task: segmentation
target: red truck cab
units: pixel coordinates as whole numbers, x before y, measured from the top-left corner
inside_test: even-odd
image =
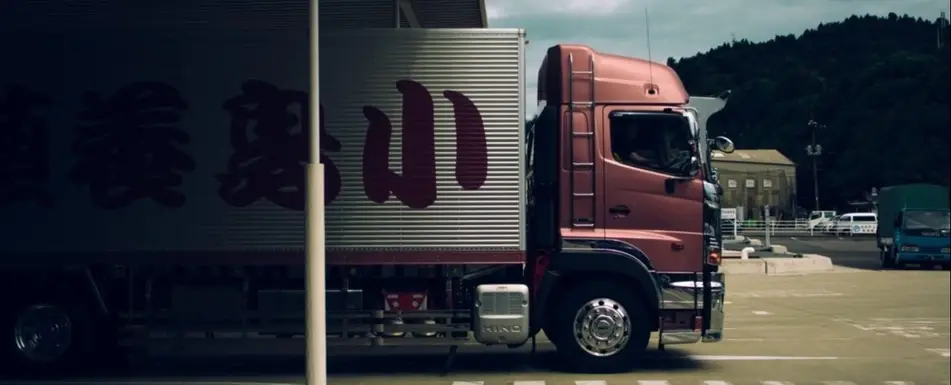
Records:
[[[626,365],[646,348],[651,331],[661,331],[660,345],[720,341],[723,327],[724,275],[717,271],[720,260],[719,242],[715,242],[716,210],[707,210],[701,161],[697,143],[697,119],[688,106],[689,97],[677,74],[669,67],[643,60],[601,53],[582,45],[561,45],[550,47],[538,75],[539,116],[529,135],[529,250],[552,250],[536,263],[539,296],[555,295],[558,301],[537,301],[537,311],[552,315],[540,318],[547,336],[580,367],[611,369]]]

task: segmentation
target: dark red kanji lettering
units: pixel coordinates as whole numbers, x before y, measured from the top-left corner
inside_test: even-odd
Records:
[[[422,84],[409,80],[397,81],[397,88],[402,95],[402,134],[400,175],[391,170],[389,163],[389,152],[393,128],[390,120],[383,112],[372,106],[364,107],[364,114],[369,122],[363,153],[363,179],[365,193],[370,200],[379,203],[386,203],[391,193],[410,208],[424,209],[434,203],[437,197],[436,179],[434,105],[430,92]],[[487,176],[487,145],[482,117],[473,102],[461,93],[446,90],[443,94],[453,105],[456,128],[456,154],[455,176],[458,183],[466,190],[476,190],[484,184]]]
[[[419,209],[427,207],[436,201],[434,104],[429,91],[422,85],[412,81],[404,80],[397,82],[397,88],[402,95],[402,123],[401,176],[389,169],[389,155],[390,143],[393,130],[389,118],[377,108],[368,106],[364,108],[364,113],[369,123],[366,136],[363,157],[363,179],[365,193],[370,200],[381,204],[387,201],[391,192],[401,201],[409,207]]]
[[[243,94],[226,102],[223,107],[232,114],[231,143],[235,150],[229,161],[227,173],[220,176],[219,195],[230,205],[242,207],[264,198],[286,208],[303,210],[305,201],[304,163],[308,160],[307,94],[299,91],[283,90],[264,82],[253,80],[242,84]],[[362,178],[366,195],[372,202],[385,203],[391,194],[409,207],[420,209],[432,205],[437,198],[436,177],[434,103],[430,92],[421,84],[407,79],[395,84],[402,97],[402,117],[401,166],[398,173],[390,169],[389,159],[393,128],[390,119],[377,108],[368,105],[362,109],[368,123],[362,157]],[[487,145],[482,117],[472,101],[461,93],[446,90],[443,95],[452,103],[456,127],[456,180],[464,190],[479,189],[485,182],[487,174]],[[317,113],[321,148],[320,162],[325,165],[325,203],[330,204],[338,197],[342,189],[340,172],[328,154],[342,150],[342,144],[327,132],[324,110],[322,105]],[[297,107],[300,112],[295,114],[291,107]],[[249,128],[254,135],[254,139],[249,137]]]
[[[321,152],[319,160],[324,166],[324,186],[325,193],[324,198],[325,204],[331,203],[338,197],[341,190],[341,175],[334,163],[324,151],[333,152],[339,152],[342,147],[339,141],[327,133],[324,121],[324,111],[323,106],[320,106],[319,117],[319,124],[320,146]]]
[[[110,97],[104,98],[94,92],[87,92],[82,96],[86,109],[78,114],[81,124],[77,127],[72,149],[78,160],[68,175],[73,183],[88,185],[92,200],[97,206],[107,209],[121,208],[141,198],[150,198],[158,204],[168,207],[180,207],[186,202],[186,195],[174,189],[183,183],[182,173],[193,171],[196,163],[188,154],[178,147],[191,141],[188,133],[178,127],[181,111],[186,109],[187,105],[176,88],[160,82],[139,82],[122,87]]]
[[[0,207],[22,201],[32,201],[42,206],[52,205],[52,196],[45,187],[50,177],[48,133],[48,126],[45,120],[37,115],[35,110],[50,105],[50,100],[45,96],[30,90],[22,85],[12,84],[5,86],[0,96]]]
[[[456,158],[455,175],[457,181],[464,190],[477,190],[486,182],[488,165],[487,158],[487,144],[482,117],[474,103],[467,97],[457,91],[446,91],[442,94],[453,104],[456,128],[456,146],[457,154]]]
[[[283,207],[295,210],[304,210],[306,199],[305,167],[310,158],[309,149],[309,134],[310,130],[307,92],[281,89],[264,81],[250,80],[242,84],[242,94],[225,102],[223,108],[232,114],[230,139],[234,152],[229,160],[227,173],[219,176],[219,196],[230,205],[241,207],[247,206],[263,198]],[[325,165],[325,203],[333,201],[340,193],[340,173],[327,155],[322,153],[319,160]],[[323,108],[318,111],[318,124],[322,150],[334,152],[341,150],[341,143],[325,132]]]

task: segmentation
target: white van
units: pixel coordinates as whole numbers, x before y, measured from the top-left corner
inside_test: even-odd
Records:
[[[807,222],[807,229],[811,230],[824,228],[824,226],[820,226],[836,217],[836,211],[822,210],[824,211],[812,211],[809,216]]]
[[[877,213],[872,213],[865,212],[861,213],[848,213],[835,218],[830,230],[837,235],[850,234],[875,234],[877,229]]]

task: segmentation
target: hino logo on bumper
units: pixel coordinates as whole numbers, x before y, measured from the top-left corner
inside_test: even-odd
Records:
[[[483,327],[483,331],[489,333],[521,333],[521,325],[511,325],[507,326],[499,325],[487,325]]]

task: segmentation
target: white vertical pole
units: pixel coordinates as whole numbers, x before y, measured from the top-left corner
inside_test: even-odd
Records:
[[[320,109],[319,92],[319,21],[318,0],[310,0],[310,104],[309,108],[310,114],[310,161],[308,165],[306,227],[306,384],[311,385],[327,385],[326,332],[325,270],[324,229],[324,188],[323,167],[320,163],[319,113]]]

